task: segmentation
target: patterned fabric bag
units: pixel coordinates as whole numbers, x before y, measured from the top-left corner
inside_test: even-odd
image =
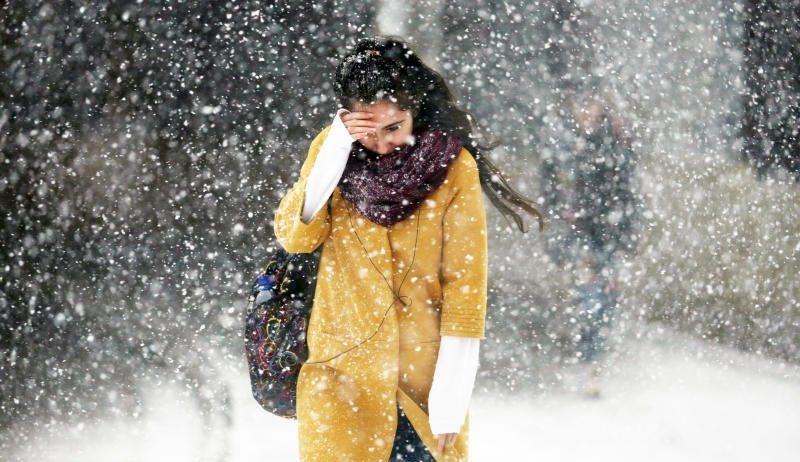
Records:
[[[251,288],[244,333],[245,347],[253,396],[264,409],[276,415],[288,418],[296,418],[296,387],[300,369],[308,356],[306,332],[312,306],[321,248],[312,253],[289,254],[277,245],[277,249],[271,256]]]

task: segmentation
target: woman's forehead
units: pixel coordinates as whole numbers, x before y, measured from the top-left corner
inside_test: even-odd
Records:
[[[406,117],[409,111],[401,109],[397,104],[387,100],[382,100],[372,103],[360,103],[358,102],[353,104],[352,111],[357,112],[368,112],[373,114],[373,120],[378,123],[402,120]]]

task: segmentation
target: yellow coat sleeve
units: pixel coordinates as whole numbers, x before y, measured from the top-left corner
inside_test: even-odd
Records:
[[[323,142],[331,128],[326,128],[312,141],[306,160],[301,168],[300,177],[281,200],[274,216],[274,230],[276,238],[280,244],[288,253],[309,253],[317,249],[327,239],[330,229],[330,222],[328,207],[322,207],[307,225],[301,221],[301,215],[303,208],[307,178],[314,164]]]
[[[468,151],[462,150],[452,167],[456,169],[453,176],[455,195],[445,211],[443,216],[442,283],[443,299],[440,332],[442,336],[455,336],[475,338],[484,338],[486,308],[488,263],[487,254],[487,229],[483,195],[476,161]]]

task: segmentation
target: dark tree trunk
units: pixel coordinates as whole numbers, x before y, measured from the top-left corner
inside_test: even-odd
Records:
[[[746,83],[742,129],[743,141],[743,156],[750,161],[761,175],[777,169],[785,169],[796,180],[800,180],[800,0],[748,0],[746,9],[744,55],[744,68]]]

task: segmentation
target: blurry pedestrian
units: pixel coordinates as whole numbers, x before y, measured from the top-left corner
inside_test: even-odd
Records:
[[[522,218],[508,206],[513,204],[542,219],[531,203],[511,188],[474,139],[474,126],[468,115],[456,106],[443,78],[423,63],[407,45],[395,40],[373,39],[360,41],[339,63],[333,85],[341,108],[329,128],[322,131],[312,143],[298,181],[288,191],[276,211],[274,226],[277,239],[290,252],[312,252],[322,244],[320,269],[307,338],[310,354],[297,383],[297,409],[301,461],[432,460],[461,461],[467,458],[467,412],[478,365],[479,342],[484,336],[487,282],[487,233],[483,193],[524,231]]]
[[[637,237],[635,227],[639,212],[635,182],[635,160],[630,138],[626,132],[621,118],[610,109],[604,99],[590,91],[568,100],[559,117],[547,121],[549,133],[546,137],[542,165],[542,187],[545,204],[563,222],[559,232],[547,243],[548,253],[554,261],[568,269],[573,275],[573,304],[577,314],[578,328],[577,355],[581,361],[594,363],[607,351],[606,336],[619,300],[619,272],[621,263],[635,248]]]

